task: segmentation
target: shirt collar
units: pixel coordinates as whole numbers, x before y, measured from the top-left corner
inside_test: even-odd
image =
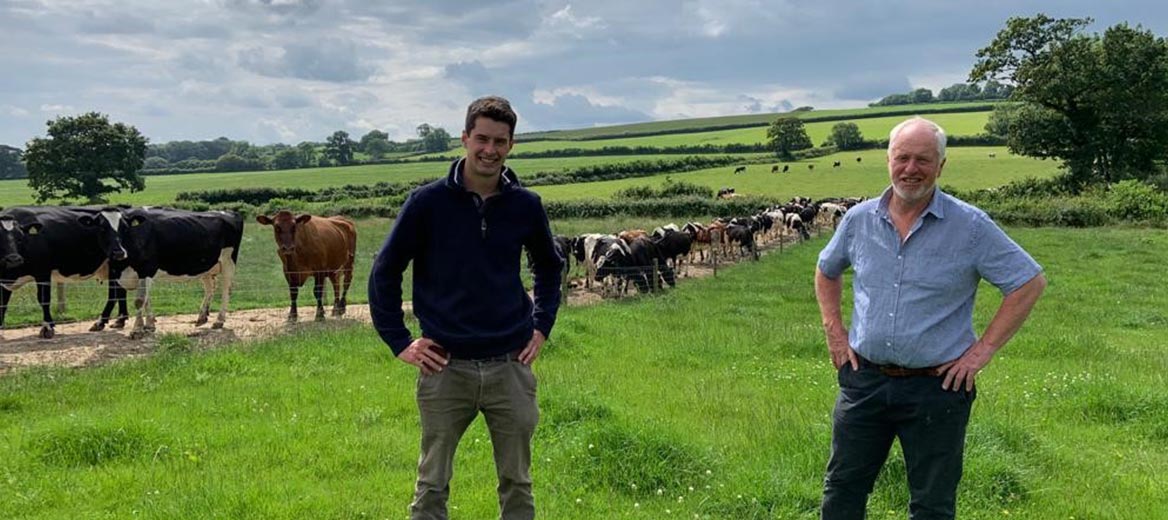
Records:
[[[456,174],[453,176],[455,185],[461,188],[465,189],[465,185],[463,179],[465,163],[465,158],[459,159],[455,167]],[[503,187],[509,187],[513,182],[511,178],[507,175],[508,168],[505,164],[500,173],[500,190],[501,192]]]
[[[934,187],[933,195],[929,204],[922,213],[922,216],[926,214],[931,214],[940,219],[944,219],[944,205],[942,200],[945,195],[938,187]],[[873,209],[873,213],[879,215],[887,215],[889,201],[892,195],[893,188],[890,186],[885,189],[880,198],[879,202]]]

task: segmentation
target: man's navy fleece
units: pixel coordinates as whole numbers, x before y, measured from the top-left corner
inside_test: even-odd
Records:
[[[498,356],[524,347],[536,329],[549,337],[559,305],[563,261],[555,250],[547,217],[538,195],[521,186],[513,171],[504,166],[498,193],[484,200],[464,188],[461,181],[463,159],[453,162],[446,178],[415,189],[406,200],[387,239],[374,263],[368,289],[373,326],[397,356],[412,342],[411,332],[404,326],[402,306],[402,273],[413,260],[413,312],[420,322],[422,334],[445,348],[453,357],[471,359]],[[532,254],[534,273],[534,303],[524,289],[519,276],[524,245]]]

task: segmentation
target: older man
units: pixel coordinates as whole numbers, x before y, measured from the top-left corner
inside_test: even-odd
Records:
[[[975,391],[975,376],[1020,328],[1047,284],[1040,266],[982,211],[935,188],[945,162],[945,133],[936,123],[914,117],[896,126],[890,134],[888,161],[891,185],[881,196],[850,209],[819,258],[815,280],[827,343],[840,386],[833,416],[833,434],[821,512],[824,520],[863,519],[869,494],[895,437],[901,441],[911,496],[910,517],[915,520],[955,518],[957,488],[961,477],[965,434]],[[978,283],[984,278],[1003,292],[1004,300],[980,339],[973,331],[972,314]],[[853,267],[854,306],[850,329],[845,329],[841,313],[842,273]]]

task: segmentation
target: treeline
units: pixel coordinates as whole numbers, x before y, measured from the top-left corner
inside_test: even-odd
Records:
[[[994,80],[988,80],[983,87],[977,83],[956,83],[948,87],[942,88],[935,96],[931,89],[919,88],[907,93],[889,95],[876,102],[868,104],[870,107],[929,103],[940,102],[983,101],[1008,99],[1014,90],[1014,86],[1004,85]]]
[[[441,152],[450,149],[453,143],[451,136],[444,129],[422,124],[417,127],[418,138],[402,142],[391,141],[385,132],[372,130],[354,142],[346,131],[336,131],[321,142],[304,141],[294,146],[280,143],[268,145],[255,145],[245,141],[234,141],[224,137],[203,141],[174,141],[148,146],[142,174],[146,175],[295,169],[337,166],[382,162],[389,156]]]

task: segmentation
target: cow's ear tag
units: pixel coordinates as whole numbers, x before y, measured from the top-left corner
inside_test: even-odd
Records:
[[[140,221],[135,219],[136,220],[131,220],[131,227],[135,227],[139,226],[141,222]]]
[[[29,228],[28,233],[30,235],[38,235],[39,233],[39,228],[37,227],[33,227]]]

